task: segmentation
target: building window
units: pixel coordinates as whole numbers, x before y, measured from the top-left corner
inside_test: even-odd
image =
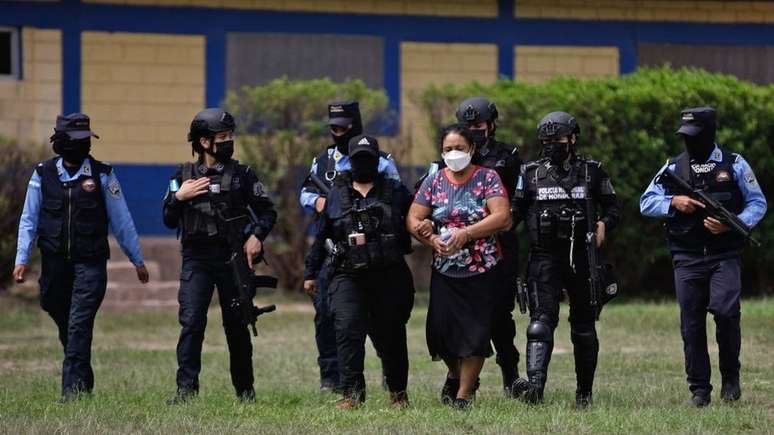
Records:
[[[17,29],[0,27],[0,79],[15,79],[19,77],[20,68],[19,67],[19,48],[18,33]]]

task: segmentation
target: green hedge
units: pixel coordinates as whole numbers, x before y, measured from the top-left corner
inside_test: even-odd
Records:
[[[342,83],[335,83],[328,79],[290,80],[284,77],[256,87],[247,87],[229,92],[223,106],[237,117],[239,159],[251,165],[271,195],[278,213],[278,219],[269,239],[268,262],[273,274],[279,278],[281,287],[287,289],[300,289],[303,278],[303,261],[307,248],[307,228],[312,216],[302,212],[298,204],[299,189],[312,161],[331,141],[327,123],[327,106],[332,101],[359,100],[365,126],[387,113],[388,99],[384,91],[369,89],[361,80],[353,80]]]
[[[18,224],[24,202],[29,179],[36,163],[46,157],[42,147],[20,147],[15,141],[0,136],[0,167],[4,169],[0,173],[0,290],[10,283],[15,260]],[[36,248],[31,254],[36,254]]]
[[[483,95],[496,102],[500,113],[497,134],[498,138],[521,145],[523,157],[534,158],[537,154],[536,124],[547,113],[558,109],[575,115],[581,126],[579,152],[604,162],[604,166],[611,175],[623,207],[623,224],[612,237],[608,252],[615,263],[628,292],[646,294],[670,293],[673,287],[670,263],[660,222],[639,216],[639,198],[655,173],[669,157],[683,151],[682,140],[674,134],[678,126],[681,108],[692,106],[712,106],[718,110],[718,143],[735,152],[741,153],[751,164],[765,193],[774,188],[774,162],[771,145],[774,141],[774,86],[760,86],[728,76],[692,69],[671,70],[666,68],[641,70],[619,78],[583,80],[566,77],[557,78],[541,84],[528,84],[505,80],[489,85],[476,83],[430,88],[421,97],[420,102],[432,125],[438,126],[452,120],[455,103],[473,95]],[[748,248],[744,255],[744,294],[773,292],[774,274],[770,265],[774,260],[774,220],[765,218],[757,228],[757,234],[764,245],[760,248]]]

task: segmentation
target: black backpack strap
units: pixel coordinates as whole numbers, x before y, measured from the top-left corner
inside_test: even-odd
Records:
[[[232,182],[233,174],[236,167],[238,167],[238,162],[234,160],[231,160],[224,165],[223,175],[221,179],[221,191],[226,192],[230,191]]]
[[[182,167],[182,171],[181,172],[182,176],[182,180],[180,181],[184,182],[190,179],[192,179],[196,178],[194,174],[193,167],[193,163],[191,162],[185,162]]]

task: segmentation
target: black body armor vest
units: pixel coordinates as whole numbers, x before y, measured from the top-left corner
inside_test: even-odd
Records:
[[[109,166],[90,157],[91,175],[82,174],[77,179],[66,182],[60,181],[56,162],[58,158],[51,159],[38,166],[36,170],[41,180],[42,201],[38,226],[38,245],[44,254],[63,255],[70,260],[79,261],[107,260],[109,256],[107,211],[100,178],[100,174],[110,174],[113,169]]]
[[[527,222],[531,245],[549,248],[556,244],[565,242],[574,237],[576,241],[581,239],[587,231],[586,201],[592,193],[587,191],[590,185],[589,163],[578,158],[572,165],[567,173],[561,175],[555,166],[547,167],[545,159],[532,163],[528,169],[532,169],[528,175],[530,179],[526,181],[532,184],[535,190],[535,202],[530,206]],[[596,221],[596,217],[592,217],[592,221]]]
[[[739,214],[744,210],[744,198],[735,178],[733,164],[737,155],[721,149],[723,159],[719,162],[712,161],[702,164],[691,164],[689,155],[684,153],[670,160],[675,166],[677,176],[684,179],[695,189],[704,189],[732,213]],[[669,247],[671,252],[703,252],[707,254],[727,252],[741,249],[745,243],[744,239],[732,231],[719,235],[714,235],[704,227],[703,222],[706,215],[699,210],[691,214],[685,214],[675,210],[674,215],[667,220]],[[668,188],[666,193],[672,195]]]
[[[333,222],[333,241],[344,256],[339,268],[348,271],[355,271],[381,269],[404,261],[403,257],[409,250],[401,212],[393,202],[395,181],[387,179],[382,176],[375,181],[376,196],[375,201],[368,201],[368,206],[365,198],[358,197],[352,192],[349,172],[338,175],[331,191],[331,197],[336,196],[340,207],[329,208],[328,211]]]
[[[232,160],[225,164],[222,172],[215,175],[207,175],[210,179],[210,191],[206,194],[196,197],[185,203],[182,214],[181,231],[181,237],[184,244],[201,241],[211,241],[216,238],[226,242],[225,235],[219,233],[218,227],[220,216],[230,218],[247,214],[247,204],[244,200],[240,191],[240,178],[234,174],[239,166],[237,160]],[[182,168],[182,182],[191,179],[196,179],[202,176],[192,162],[186,162]]]

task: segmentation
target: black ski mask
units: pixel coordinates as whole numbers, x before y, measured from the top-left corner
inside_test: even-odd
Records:
[[[715,133],[713,130],[705,129],[694,136],[684,135],[684,138],[686,150],[691,158],[700,162],[704,162],[708,160],[714,148]]]
[[[350,140],[359,134],[352,133],[354,129],[351,129],[344,134],[339,136],[332,134],[331,135],[334,141],[335,145],[339,152],[346,155],[348,151],[348,144]]]
[[[223,163],[227,162],[233,156],[234,150],[234,140],[228,140],[221,142],[214,142],[215,151],[212,151],[212,146],[205,150],[208,154],[212,155],[218,162]]]
[[[488,142],[488,135],[486,130],[482,129],[470,129],[469,131],[471,135],[474,145],[479,149],[483,148]]]
[[[543,153],[544,156],[550,159],[553,164],[557,165],[562,163],[569,157],[571,144],[568,141],[567,143],[552,141],[544,144]]]
[[[74,140],[69,138],[65,133],[62,136],[56,137],[56,134],[53,140],[53,148],[54,152],[62,157],[66,162],[76,165],[81,165],[85,159],[89,154],[91,146],[90,138]]]
[[[379,158],[370,154],[361,152],[355,155],[350,158],[352,174],[353,180],[360,183],[368,183],[374,181],[378,173],[378,164]]]

